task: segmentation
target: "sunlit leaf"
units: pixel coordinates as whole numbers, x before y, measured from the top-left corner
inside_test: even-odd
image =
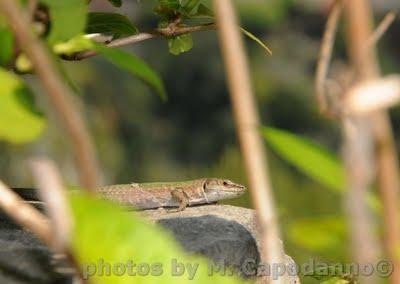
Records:
[[[48,40],[50,44],[67,41],[75,36],[84,32],[85,27],[86,23],[87,7],[87,1],[77,0],[39,0],[48,6],[50,15],[51,22],[51,26],[50,33],[48,37]]]
[[[79,35],[67,41],[58,43],[53,46],[53,52],[57,54],[70,55],[75,53],[84,51],[89,50],[93,48],[93,44],[92,41],[85,37],[81,35]]]
[[[108,48],[98,44],[95,44],[95,49],[102,54],[104,58],[120,68],[125,70],[144,81],[156,90],[162,99],[165,100],[166,98],[166,93],[163,82],[160,78],[144,61],[132,54],[118,49],[112,48]]]
[[[186,34],[182,35],[171,38],[168,39],[168,45],[170,53],[175,54],[173,55],[178,55],[182,53],[186,52],[192,49],[193,47],[193,42],[192,35],[190,34]]]
[[[24,84],[17,76],[2,69],[0,69],[0,139],[3,140],[14,143],[24,143],[32,141],[40,135],[45,125],[45,121],[42,115],[37,112],[34,106],[33,97]]]
[[[138,33],[137,28],[124,16],[120,14],[114,13],[94,12],[88,14],[88,22],[86,28],[86,33],[95,33],[108,34],[113,36],[113,38],[119,38],[125,36],[133,35]]]
[[[147,223],[140,219],[135,212],[126,212],[110,203],[74,194],[71,198],[74,228],[72,238],[73,253],[83,268],[83,275],[94,283],[109,284],[129,284],[133,283],[146,284],[161,283],[165,284],[186,283],[196,284],[215,283],[244,283],[233,277],[223,277],[216,273],[211,276],[208,275],[208,264],[205,259],[188,255],[176,244],[171,235],[167,233],[161,228]],[[173,275],[172,265],[174,260],[180,263],[199,265],[191,281],[187,271],[181,276]],[[110,274],[104,267],[110,265]]]
[[[332,189],[338,192],[342,192],[345,186],[345,175],[344,170],[337,157],[320,146],[308,140],[292,134],[288,132],[268,127],[263,127],[261,131],[269,146],[283,158],[302,172],[315,180]]]

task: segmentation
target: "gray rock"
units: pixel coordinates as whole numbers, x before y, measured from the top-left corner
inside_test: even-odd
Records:
[[[255,214],[253,210],[225,205],[209,205],[188,208],[182,212],[170,213],[164,209],[154,210],[149,210],[141,212],[145,217],[160,224],[172,233],[185,250],[190,253],[203,255],[218,264],[220,268],[227,268],[226,272],[231,273],[229,267],[233,267],[239,275],[245,278],[253,278],[257,267],[263,263],[260,256],[260,242],[255,222]],[[59,273],[60,267],[65,267],[65,263],[55,263],[51,252],[28,232],[21,229],[0,213],[0,283],[15,284],[40,283],[47,284],[62,284],[72,283],[72,277],[68,274]],[[286,275],[285,284],[291,284],[300,283],[297,276]],[[293,259],[286,255],[285,260],[285,266],[294,265]],[[256,277],[256,283],[265,283],[265,277]]]
[[[144,216],[154,222],[158,223],[170,231],[186,251],[196,254],[201,254],[217,264],[223,264],[227,267],[234,267],[239,275],[246,278],[253,278],[257,267],[260,274],[257,278],[257,283],[265,283],[266,278],[269,274],[264,268],[268,266],[261,266],[267,262],[261,260],[260,253],[260,240],[255,220],[255,211],[250,209],[225,205],[209,205],[186,208],[184,211],[171,213],[164,209],[152,210],[148,210],[141,212]],[[285,284],[298,284],[300,282],[294,271],[295,264],[291,258],[283,253],[285,257],[284,261],[285,269],[289,272],[285,274]]]
[[[72,277],[69,275],[65,275],[57,272],[56,266],[50,250],[36,239],[33,235],[17,226],[0,212],[0,283],[15,284],[29,284],[33,283],[42,284],[67,284],[72,283]]]

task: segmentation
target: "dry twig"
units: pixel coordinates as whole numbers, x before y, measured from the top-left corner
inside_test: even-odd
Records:
[[[32,35],[26,13],[20,9],[18,1],[10,0],[0,0],[0,10],[5,16],[13,30],[18,43],[30,60],[47,94],[50,101],[53,105],[56,112],[71,141],[77,165],[81,183],[84,188],[93,189],[97,188],[97,172],[98,168],[94,155],[91,141],[85,126],[76,107],[73,103],[68,86],[62,81],[57,71],[39,40]]]
[[[202,31],[215,30],[217,26],[213,23],[195,26],[181,26],[171,25],[165,28],[159,28],[149,33],[141,33],[127,37],[115,40],[107,44],[108,47],[118,47],[135,44],[141,42],[159,37],[168,37],[177,36],[190,33]],[[63,59],[68,60],[82,60],[97,55],[97,51],[87,51],[74,54],[70,56],[64,56]]]
[[[317,64],[316,78],[315,83],[315,91],[316,93],[318,106],[321,113],[325,113],[329,114],[330,110],[328,105],[326,92],[325,92],[327,76],[333,49],[334,41],[337,28],[340,17],[342,11],[343,5],[342,0],[336,2],[328,18],[326,27],[322,41],[320,52]]]
[[[54,248],[54,243],[53,232],[51,228],[49,220],[42,214],[37,210],[23,200],[15,193],[2,182],[0,180],[0,208],[13,220],[18,224],[32,232],[35,236],[45,244],[51,248]]]
[[[258,131],[259,119],[251,85],[247,61],[241,36],[239,32],[238,25],[234,9],[230,0],[214,0],[214,5],[219,33],[220,43],[224,60],[230,93],[237,133],[241,150],[243,156],[248,179],[253,203],[257,211],[258,223],[260,230],[263,250],[262,251],[263,259],[269,262],[270,265],[274,265],[281,264],[283,259],[276,214],[268,172],[265,152],[263,142]],[[282,276],[277,279],[271,279],[272,283],[282,283]]]
[[[59,251],[66,251],[69,247],[70,242],[71,218],[70,212],[60,176],[54,164],[50,161],[46,159],[36,159],[31,162],[31,167],[41,199],[45,202],[46,206],[45,208],[52,223],[53,230],[55,235],[56,245]]]

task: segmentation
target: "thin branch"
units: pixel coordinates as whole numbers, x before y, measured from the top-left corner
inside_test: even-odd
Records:
[[[336,1],[336,2],[328,18],[325,30],[323,37],[318,60],[317,64],[315,84],[315,89],[318,106],[321,113],[325,114],[329,114],[326,91],[325,93],[327,76],[332,54],[333,47],[338,24],[343,9],[343,5],[342,1]]]
[[[46,210],[50,218],[55,235],[54,237],[57,242],[57,247],[61,251],[66,251],[69,247],[70,241],[71,221],[71,217],[67,201],[61,180],[61,178],[54,164],[50,161],[46,159],[34,159],[31,163],[31,167],[41,199],[46,203]]]
[[[212,30],[216,30],[216,26],[213,22],[209,24],[194,26],[188,26],[184,27],[176,26],[170,26],[166,28],[161,28],[157,29],[152,32],[148,33],[141,33],[127,37],[115,40],[107,44],[108,47],[118,47],[135,44],[141,42],[159,37],[171,37],[196,32]],[[95,56],[98,53],[94,51],[87,51],[81,52],[68,56],[63,56],[63,60],[73,60],[71,61],[81,60]]]
[[[243,157],[246,171],[250,187],[250,192],[252,200],[257,212],[257,219],[261,237],[262,247],[262,259],[272,265],[282,263],[283,257],[281,244],[279,238],[279,231],[273,198],[272,190],[268,173],[265,149],[258,128],[260,121],[258,116],[256,104],[251,85],[250,80],[248,65],[243,43],[234,9],[230,0],[213,0],[218,25],[220,44],[224,61],[232,105],[237,134]],[[283,283],[283,277],[278,277],[278,279],[270,279],[272,283]]]
[[[396,18],[396,12],[394,11],[390,11],[384,18],[380,23],[373,33],[369,38],[366,45],[368,49],[369,48],[374,47],[377,43],[382,37],[395,20]]]
[[[10,218],[22,227],[27,229],[33,233],[38,239],[51,248],[54,248],[54,243],[53,232],[51,228],[49,220],[41,213],[32,206],[27,203],[9,188],[0,180],[0,209],[4,211]]]
[[[13,30],[18,43],[30,60],[54,109],[67,133],[70,138],[75,157],[81,184],[85,188],[92,190],[97,187],[97,164],[94,155],[91,141],[83,121],[76,107],[73,103],[68,86],[63,82],[41,43],[37,38],[32,35],[26,13],[19,7],[19,1],[9,0],[0,0],[0,8]]]

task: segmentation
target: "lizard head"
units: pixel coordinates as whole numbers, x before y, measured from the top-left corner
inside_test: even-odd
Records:
[[[204,181],[203,188],[204,192],[206,195],[209,202],[213,202],[225,199],[235,198],[241,195],[246,191],[246,187],[242,185],[238,184],[226,179],[209,178]]]

